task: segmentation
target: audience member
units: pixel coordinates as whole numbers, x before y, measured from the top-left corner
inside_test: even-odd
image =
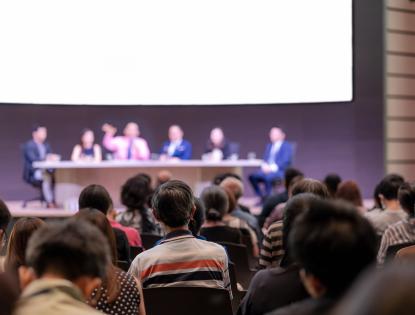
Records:
[[[294,222],[298,216],[307,211],[311,202],[319,198],[311,193],[304,193],[295,196],[287,202],[284,218],[284,241],[281,246],[284,250],[283,262],[280,267],[261,270],[255,275],[243,300],[242,301],[238,311],[238,315],[262,315],[273,310],[304,299],[308,296],[299,276],[299,268],[293,261],[289,254],[289,250],[286,239],[288,239]]]
[[[359,212],[363,214],[367,212],[367,210],[364,206],[362,197],[360,189],[358,185],[355,181],[349,180],[348,180],[341,183],[340,184],[334,197],[341,200],[348,202],[349,202],[355,206],[359,211]]]
[[[170,286],[187,286],[221,288],[228,289],[231,294],[228,266],[228,259],[225,251],[222,246],[195,238],[189,230],[188,225],[195,210],[193,193],[189,186],[180,181],[174,180],[168,182],[157,188],[153,196],[152,203],[153,211],[156,218],[166,230],[166,235],[160,244],[138,255],[134,260],[128,272],[134,275],[141,283],[143,288]]]
[[[195,206],[195,211],[192,218],[189,223],[189,229],[195,237],[203,240],[207,240],[202,236],[200,236],[201,227],[202,227],[204,223],[206,218],[205,215],[205,209],[204,205],[199,198],[195,198],[194,200]]]
[[[101,148],[99,144],[95,143],[95,139],[94,132],[90,129],[84,129],[81,134],[80,143],[74,146],[71,156],[71,161],[91,161],[100,162],[102,159],[102,152]]]
[[[88,208],[96,209],[102,212],[103,214],[108,215],[108,211],[112,208],[113,203],[111,198],[108,192],[104,187],[100,185],[93,184],[86,187],[82,190],[78,201],[79,209],[83,209]],[[116,243],[118,256],[120,260],[125,261],[130,261],[130,247],[128,238],[127,233],[117,227],[112,227],[116,238]]]
[[[275,208],[278,204],[285,203],[288,199],[288,191],[292,181],[295,179],[302,178],[305,176],[301,171],[294,168],[287,168],[284,175],[284,184],[285,190],[282,192],[277,194],[273,194],[266,198],[262,207],[262,211],[258,218],[258,222],[261,228],[262,228],[266,219],[271,213]]]
[[[210,135],[205,148],[205,154],[203,155],[203,159],[212,160],[216,161],[225,160],[230,158],[232,154],[231,145],[225,137],[223,130],[218,127],[216,127],[211,130]]]
[[[102,129],[105,134],[103,140],[103,144],[106,149],[114,153],[114,158],[118,160],[148,160],[150,157],[150,151],[147,142],[143,138],[139,137],[140,133],[138,124],[133,122],[129,122],[125,127],[123,132],[125,136],[119,136],[115,137],[117,130],[116,128],[109,124],[103,124]]]
[[[283,239],[283,222],[280,220],[272,223],[264,234],[260,256],[259,264],[261,268],[266,268],[279,266],[284,254],[282,245]],[[323,199],[328,199],[330,196],[326,187],[323,183],[317,180],[308,178],[304,178],[295,183],[290,191],[291,197],[304,193],[311,193]]]
[[[223,217],[227,214],[229,205],[228,197],[224,189],[218,186],[210,186],[203,190],[200,198],[204,205],[206,213],[206,220],[202,227],[200,234],[205,237],[208,241],[217,242],[226,242],[238,244],[242,244],[242,235],[239,229],[233,228],[226,225],[223,220]]]
[[[410,185],[409,183],[405,183],[401,185],[398,191],[398,198],[400,206],[406,213],[407,217],[396,223],[389,225],[386,229],[382,237],[380,246],[378,254],[378,263],[383,263],[386,257],[387,250],[390,246],[412,242],[415,242],[415,185]]]
[[[379,183],[378,190],[378,195],[381,201],[382,209],[370,211],[366,215],[377,231],[378,235],[383,235],[384,231],[391,225],[400,221],[407,218],[407,213],[401,209],[398,198],[398,191],[399,187],[404,183],[399,180],[395,180],[394,178],[385,178]]]
[[[335,173],[329,173],[324,179],[323,181],[327,188],[331,197],[334,198],[337,192],[338,187],[339,185],[342,181],[341,176]]]
[[[369,273],[358,282],[342,301],[333,313],[333,315],[409,315],[415,314],[415,300],[412,295],[415,289],[415,271],[412,265],[405,266],[393,264],[383,270]]]
[[[96,227],[86,222],[81,222],[73,220],[68,220],[60,224],[52,224],[42,227],[34,233],[29,241],[26,253],[26,260],[27,266],[20,267],[19,272],[23,289],[23,293],[14,313],[16,315],[44,315],[48,314],[71,315],[85,315],[102,314],[86,304],[85,299],[91,296],[94,289],[101,285],[101,279],[105,278],[107,267],[110,262],[110,251],[106,239]]]
[[[14,283],[13,278],[9,274],[5,273],[0,273],[0,315],[12,315],[17,301],[19,296],[18,286]]]
[[[271,193],[273,185],[276,180],[281,180],[284,176],[285,170],[291,165],[293,156],[293,150],[292,145],[285,140],[286,136],[281,127],[272,127],[269,133],[270,142],[267,144],[263,159],[263,162],[260,170],[250,175],[249,179],[256,194],[259,197],[264,201]],[[265,185],[264,189],[261,189],[260,185],[261,183]]]
[[[98,228],[104,235],[110,248],[111,256],[111,262],[108,266],[105,279],[100,287],[95,289],[87,300],[90,305],[102,312],[108,314],[144,314],[145,311],[143,303],[140,303],[140,291],[134,278],[130,275],[116,267],[117,259],[117,254],[113,230],[108,220],[104,214],[98,210],[94,209],[82,209],[75,215],[76,219],[88,222]]]
[[[56,207],[54,195],[53,175],[54,171],[50,169],[42,169],[34,168],[33,162],[49,160],[53,161],[60,159],[57,155],[52,153],[52,148],[46,140],[47,138],[47,127],[38,125],[32,129],[32,139],[25,143],[23,148],[24,158],[24,172],[23,177],[26,182],[32,185],[41,186],[42,190],[42,197],[46,201],[47,207],[52,208]]]
[[[136,229],[141,233],[155,234],[159,235],[161,231],[152,214],[148,204],[148,199],[152,192],[150,184],[147,178],[141,175],[136,175],[136,176],[129,178],[123,185],[121,189],[121,203],[127,208],[125,212],[123,212],[117,217],[117,221],[121,223],[122,225],[132,227]]]
[[[242,181],[236,178],[232,177],[227,177],[220,183],[220,187],[231,192],[237,204],[235,210],[231,211],[231,216],[236,217],[246,222],[250,227],[250,228],[256,232],[258,238],[262,237],[261,236],[261,231],[259,227],[257,218],[251,214],[246,212],[242,211],[239,206],[239,199],[243,196],[244,192],[244,187]]]
[[[169,129],[168,134],[169,140],[163,143],[160,154],[160,160],[190,160],[192,155],[192,146],[190,142],[183,139],[184,133],[181,127],[177,125],[172,125]]]
[[[275,310],[268,314],[279,315],[328,314],[336,303],[364,270],[371,266],[375,262],[376,254],[376,234],[369,222],[358,213],[357,209],[347,204],[316,200],[311,202],[308,210],[297,218],[290,233],[288,247],[294,260],[301,268],[301,277],[305,287],[312,298],[297,302],[289,306]]]
[[[173,178],[173,174],[168,170],[161,170],[157,175],[157,181],[156,185],[157,187],[162,185],[163,184],[167,182]]]

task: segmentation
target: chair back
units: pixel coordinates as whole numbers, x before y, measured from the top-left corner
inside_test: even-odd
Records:
[[[395,259],[397,259],[399,261],[407,261],[414,262],[415,260],[415,245],[413,245],[400,249],[396,254]]]
[[[134,260],[135,257],[139,254],[143,252],[143,248],[138,246],[130,246],[130,259],[131,261]]]
[[[395,257],[398,251],[402,249],[410,246],[415,245],[415,242],[409,242],[405,243],[394,245],[388,247],[387,250],[385,261],[387,262],[392,261]]]
[[[158,235],[151,234],[147,233],[141,233],[141,236],[143,247],[146,250],[151,248],[155,246],[156,242],[158,242],[161,238],[162,240],[162,236]]]
[[[159,288],[149,288],[143,289],[146,311],[146,315],[170,315],[174,314],[187,315],[233,315],[229,292],[225,289],[221,289],[198,287],[161,287]]]
[[[129,262],[125,261],[118,260],[117,263],[117,267],[121,269],[126,272],[129,270],[130,264]]]

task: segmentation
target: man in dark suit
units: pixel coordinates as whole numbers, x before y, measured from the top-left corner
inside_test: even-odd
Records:
[[[23,179],[28,183],[35,186],[41,186],[43,198],[46,202],[48,207],[55,207],[53,185],[53,170],[44,170],[33,168],[33,162],[56,159],[56,155],[53,156],[51,146],[46,142],[47,134],[47,127],[37,125],[32,129],[32,139],[25,143],[23,148],[24,160],[24,168]]]
[[[257,195],[263,199],[270,195],[274,181],[282,179],[285,171],[292,163],[293,152],[292,145],[285,140],[286,135],[280,127],[272,127],[269,133],[270,143],[267,144],[263,160],[264,160],[260,170],[250,175],[249,179]],[[260,187],[260,183],[264,183],[264,191]]]
[[[163,160],[169,160],[173,159],[182,160],[187,160],[191,159],[192,151],[192,147],[191,143],[183,139],[183,135],[184,135],[183,131],[181,127],[177,125],[172,125],[169,129],[168,135],[169,137],[169,141],[164,142],[161,150],[161,154],[160,159]]]

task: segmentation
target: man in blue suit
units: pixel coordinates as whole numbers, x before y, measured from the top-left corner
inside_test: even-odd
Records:
[[[168,135],[169,137],[169,141],[164,142],[161,150],[161,154],[160,159],[163,160],[187,160],[191,159],[192,151],[192,147],[191,143],[183,139],[183,135],[184,135],[183,131],[180,126],[176,125],[172,125],[169,129]]]
[[[263,160],[264,160],[260,170],[250,175],[249,179],[253,187],[256,194],[263,199],[270,195],[274,181],[282,179],[285,171],[292,163],[293,152],[292,145],[284,140],[286,136],[283,130],[279,127],[272,127],[269,134],[270,142],[267,144]],[[264,183],[264,190],[261,189],[260,184]]]

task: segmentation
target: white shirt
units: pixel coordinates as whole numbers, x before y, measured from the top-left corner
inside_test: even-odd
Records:
[[[278,166],[275,162],[275,157],[277,153],[278,153],[282,145],[283,141],[280,140],[273,143],[270,151],[269,158],[267,162],[271,168],[273,172],[277,172],[279,168]]]
[[[168,148],[167,153],[169,156],[173,156],[174,152],[175,152],[177,147],[181,144],[182,140],[178,140],[176,141],[171,141]]]

